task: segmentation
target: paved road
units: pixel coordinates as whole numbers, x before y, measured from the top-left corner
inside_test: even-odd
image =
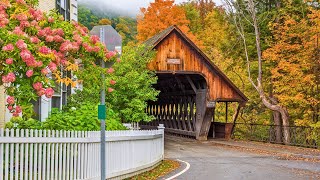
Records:
[[[165,143],[165,158],[178,159],[188,162],[191,165],[189,171],[174,179],[189,180],[197,180],[230,179],[234,180],[243,179],[261,180],[265,179],[268,180],[301,179],[315,179],[319,178],[320,170],[320,163],[316,163],[290,160],[279,160],[276,158],[269,155],[261,155],[250,153],[242,152],[221,146],[208,142],[203,143],[178,137],[167,137]]]

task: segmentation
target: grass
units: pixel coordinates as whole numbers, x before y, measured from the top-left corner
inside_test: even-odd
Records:
[[[129,180],[155,180],[160,177],[165,175],[176,169],[180,166],[178,162],[177,161],[169,160],[163,160],[162,163],[153,169],[144,173],[137,175],[133,177],[126,179]]]

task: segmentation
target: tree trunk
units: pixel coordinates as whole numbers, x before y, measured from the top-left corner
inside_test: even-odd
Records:
[[[289,115],[287,109],[278,104],[271,104],[269,100],[267,98],[264,93],[260,88],[261,86],[261,84],[258,80],[258,87],[256,88],[260,89],[258,91],[260,95],[260,97],[264,105],[269,109],[273,111],[275,111],[279,112],[282,120],[283,130],[283,141],[285,144],[289,144],[290,142],[290,136],[289,119]]]
[[[281,120],[281,114],[279,112],[275,111],[272,112],[273,116],[273,119],[275,127],[275,142],[277,143],[281,143],[282,141],[282,135]]]

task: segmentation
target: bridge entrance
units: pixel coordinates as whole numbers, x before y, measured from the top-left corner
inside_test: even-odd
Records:
[[[148,69],[156,71],[158,78],[158,82],[154,87],[160,91],[157,102],[148,102],[147,112],[151,115],[155,115],[155,120],[149,123],[143,124],[149,126],[156,126],[164,123],[166,132],[193,137],[199,140],[207,140],[208,133],[212,124],[216,105],[219,102],[239,102],[235,118],[247,100],[246,97],[200,49],[176,26],[172,26],[146,41],[145,44],[156,50],[157,54],[155,60],[148,64]]]

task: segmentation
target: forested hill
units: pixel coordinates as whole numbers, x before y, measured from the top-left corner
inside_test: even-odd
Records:
[[[105,11],[103,12],[96,9],[93,10],[88,6],[84,4],[80,4],[78,8],[78,19],[81,24],[85,26],[90,30],[91,30],[93,26],[98,25],[112,25],[118,32],[123,38],[123,42],[125,46],[129,42],[135,42],[135,37],[137,34],[137,24],[136,19],[128,16],[122,16],[118,14],[113,11]]]

